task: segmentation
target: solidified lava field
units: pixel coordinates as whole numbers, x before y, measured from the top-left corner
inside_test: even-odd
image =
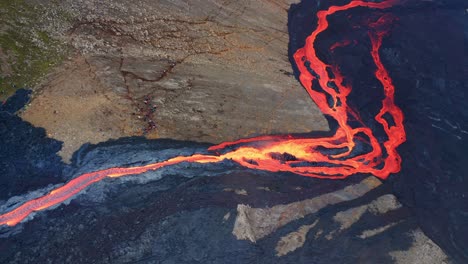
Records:
[[[64,164],[56,154],[61,143],[47,137],[45,131],[21,120],[15,113],[27,102],[28,92],[22,89],[1,106],[0,138],[2,142],[0,214],[0,262],[11,263],[288,263],[462,263],[468,261],[468,181],[462,165],[468,163],[468,112],[466,108],[466,63],[462,55],[466,49],[467,27],[466,12],[463,1],[358,1],[338,1],[334,3],[307,0],[290,6],[289,13],[289,57],[296,77],[329,121],[331,132],[281,135],[268,135],[215,145],[183,141],[124,138],[94,145],[86,144],[73,155],[71,164]]]

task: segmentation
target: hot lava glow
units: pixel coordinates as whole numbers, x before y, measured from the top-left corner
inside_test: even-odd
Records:
[[[33,213],[59,204],[69,199],[94,183],[109,177],[112,178],[138,174],[183,162],[202,163],[213,163],[225,160],[231,160],[249,168],[275,172],[290,172],[310,177],[330,179],[342,179],[357,173],[369,173],[384,180],[392,173],[399,172],[401,160],[396,148],[406,140],[402,112],[394,103],[394,87],[391,79],[380,59],[379,49],[387,30],[385,26],[393,20],[393,16],[385,15],[369,25],[369,35],[371,43],[371,55],[376,66],[375,77],[383,85],[384,97],[380,111],[374,119],[383,126],[386,136],[384,142],[379,142],[372,130],[361,121],[358,114],[348,106],[347,100],[352,88],[344,83],[344,79],[336,67],[327,64],[318,58],[314,45],[318,35],[328,28],[327,16],[357,7],[366,7],[374,9],[386,9],[398,2],[391,0],[378,3],[359,1],[354,1],[342,6],[333,6],[317,13],[317,27],[306,40],[305,46],[294,53],[294,59],[300,73],[299,79],[312,99],[324,114],[336,120],[338,127],[332,136],[322,138],[298,137],[290,135],[264,136],[223,143],[209,148],[213,154],[209,155],[199,154],[175,157],[165,161],[141,166],[123,168],[118,167],[87,173],[79,176],[60,187],[37,199],[31,200],[0,216],[0,225],[14,226]],[[370,146],[370,151],[356,154],[356,148],[360,145]],[[351,119],[360,124],[358,126],[350,124]],[[335,44],[332,49],[343,45]]]

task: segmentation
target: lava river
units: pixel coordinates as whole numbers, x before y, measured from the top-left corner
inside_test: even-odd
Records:
[[[353,1],[343,6],[332,6],[325,10],[317,12],[317,24],[315,30],[308,36],[304,47],[296,51],[294,58],[300,74],[298,78],[312,99],[323,113],[334,119],[338,125],[332,136],[320,138],[288,135],[264,136],[223,143],[209,148],[211,155],[199,154],[175,157],[165,161],[142,166],[128,167],[117,167],[88,173],[78,176],[64,185],[51,191],[44,196],[31,200],[0,216],[0,225],[14,226],[34,212],[46,209],[68,200],[92,184],[108,177],[112,178],[138,174],[183,162],[214,163],[228,159],[236,162],[245,167],[273,172],[286,171],[310,177],[330,179],[342,179],[357,173],[369,173],[383,179],[400,170],[401,158],[395,149],[406,140],[403,124],[403,112],[394,104],[394,88],[391,78],[382,63],[379,54],[379,49],[388,29],[388,25],[395,19],[392,15],[386,14],[368,24],[368,34],[371,45],[370,53],[375,64],[375,77],[382,84],[384,97],[380,111],[374,118],[385,130],[386,137],[379,141],[372,130],[361,121],[358,113],[348,106],[347,99],[352,90],[350,84],[345,84],[344,79],[336,66],[325,64],[317,55],[314,45],[318,35],[328,29],[327,17],[336,13],[358,7],[366,7],[372,9],[385,9],[399,3],[397,1],[389,0],[378,3],[361,1]],[[340,46],[345,44],[332,45],[333,49]]]

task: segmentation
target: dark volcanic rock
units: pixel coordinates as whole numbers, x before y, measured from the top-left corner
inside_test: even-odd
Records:
[[[308,178],[286,173],[269,173],[241,168],[229,162],[209,165],[183,164],[144,174],[117,179],[107,179],[92,186],[67,205],[61,205],[56,209],[39,213],[33,219],[8,230],[11,235],[0,239],[0,263],[116,263],[303,263],[392,263],[391,252],[406,251],[411,245],[410,235],[417,227],[416,222],[407,209],[392,201],[392,195],[388,197],[390,204],[376,206],[375,199],[390,192],[389,186],[381,184],[377,179],[359,175],[344,181],[326,181]],[[143,162],[153,162],[175,154],[188,154],[201,151],[205,146],[197,143],[170,141],[150,141],[138,139],[126,139],[108,143],[84,147],[74,158],[74,167],[67,170],[68,176],[115,165],[136,165]],[[243,213],[240,205],[250,205],[252,212],[273,208],[283,215],[291,215],[299,213],[302,217],[285,222],[284,218],[274,215],[257,223],[253,220],[243,232],[250,232],[259,226],[275,225],[271,232],[254,243],[242,238],[237,227]],[[303,225],[310,225],[302,245],[292,245],[293,251],[283,250],[286,237]],[[392,227],[375,235],[359,237],[364,232],[394,223]],[[347,210],[361,211],[361,215],[347,218],[344,222],[338,215]],[[297,206],[307,208],[303,211],[297,211]]]
[[[61,147],[61,142],[47,137],[44,129],[34,127],[29,123],[25,122],[14,114],[22,108],[29,99],[29,91],[21,89],[12,97],[0,106],[0,200],[6,199],[12,196],[22,194],[48,184],[62,182],[61,174],[64,165],[57,153]]]
[[[454,9],[440,7],[398,13],[400,20],[394,31],[383,46],[385,63],[389,65],[396,87],[404,87],[396,92],[396,101],[402,106],[406,119],[407,143],[401,147],[404,162],[402,172],[392,177],[396,192],[403,202],[413,208],[424,231],[440,245],[462,263],[468,261],[468,176],[466,168],[468,161],[468,121],[467,98],[468,85],[466,77],[467,71],[466,51],[467,35],[463,33],[468,27],[465,10],[460,8]],[[400,59],[395,60],[395,53]]]
[[[384,13],[393,13],[398,19],[388,36],[384,38],[381,50],[381,57],[393,80],[396,88],[396,103],[404,111],[407,140],[399,149],[403,159],[402,171],[390,178],[395,193],[404,204],[412,209],[425,233],[435,241],[460,263],[468,263],[468,181],[466,169],[468,162],[468,117],[466,92],[468,88],[466,79],[467,67],[465,56],[467,39],[466,3],[459,1],[406,1],[404,5],[381,11],[373,11],[358,9],[329,17],[331,30],[321,35],[316,45],[319,56],[333,64],[338,64],[345,77],[350,77],[353,85],[353,91],[350,96],[350,103],[370,126],[376,129],[374,117],[381,105],[382,94],[381,87],[372,74],[373,63],[368,51],[371,43],[366,39],[368,21],[373,21]],[[327,4],[303,1],[300,5],[293,5],[289,17],[290,43],[290,57],[296,49],[302,47],[313,27],[305,27],[301,25],[316,25],[314,14],[318,6]],[[354,40],[358,34],[362,36],[351,47],[339,49],[331,53],[327,51],[333,43],[347,39]],[[352,25],[362,25],[352,29]]]
[[[464,263],[466,258],[466,179],[462,164],[466,164],[466,140],[467,122],[462,61],[460,46],[446,44],[447,39],[465,40],[466,36],[458,35],[458,29],[467,28],[463,13],[457,5],[444,8],[444,3],[419,5],[411,3],[411,8],[398,7],[390,10],[400,18],[391,34],[385,38],[381,55],[395,83],[397,102],[405,112],[408,141],[400,150],[403,157],[403,171],[384,184],[369,175],[357,175],[341,181],[319,180],[286,173],[270,173],[245,169],[229,161],[216,164],[182,164],[143,174],[114,179],[106,179],[91,186],[72,200],[53,209],[38,213],[16,227],[0,227],[0,263],[324,263],[449,263],[448,258],[435,243],[439,245],[457,262]],[[150,141],[139,138],[128,138],[95,145],[85,145],[75,154],[63,173],[65,178],[70,179],[87,172],[115,166],[135,166],[163,160],[174,156],[205,152],[208,144],[167,140]],[[339,49],[337,58],[327,55],[328,46],[343,34],[324,35],[316,44],[324,59],[338,63],[346,75],[351,74],[355,89],[351,97],[354,105],[371,124],[374,104],[380,94],[370,89],[376,85],[369,70],[369,58],[361,54],[367,52],[369,43],[364,40],[349,49]],[[323,2],[306,1],[290,10],[291,52],[300,47],[311,29],[303,25],[314,25],[314,13]],[[3,138],[12,144],[4,153],[18,153],[44,141],[27,141],[25,131],[37,131],[13,115],[7,113]],[[348,37],[347,21],[360,22],[375,18],[375,12],[358,9],[330,20],[331,25]],[[29,155],[27,161],[34,164],[46,157],[51,162],[46,169],[59,167],[54,148],[39,155]],[[5,171],[3,179],[17,179],[14,171]],[[6,159],[5,165],[19,167],[17,159]],[[11,135],[7,133],[14,123],[19,131]],[[34,173],[44,173],[44,168],[35,166]],[[50,144],[42,130],[38,137]],[[363,26],[356,34],[367,34]]]
[[[13,114],[20,110],[22,108],[28,103],[31,92],[30,90],[22,89],[18,89],[15,94],[11,96],[8,100],[4,101],[0,106],[0,111],[5,112],[9,112],[7,113]]]

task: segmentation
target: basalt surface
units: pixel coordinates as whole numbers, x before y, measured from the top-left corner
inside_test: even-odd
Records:
[[[0,231],[0,262],[5,263],[200,263],[331,263],[405,263],[409,260],[420,260],[424,263],[448,263],[449,259],[439,247],[422,233],[410,210],[399,203],[391,191],[390,186],[371,176],[359,175],[345,181],[339,181],[312,179],[288,173],[268,173],[243,168],[231,162],[213,164],[181,164],[140,175],[102,181],[92,186],[70,201],[51,210],[35,214],[22,224],[12,227],[3,227]],[[171,156],[205,151],[207,144],[166,140],[149,141],[142,138],[128,138],[96,145],[86,145],[76,152],[70,165],[66,165],[61,176],[63,181],[85,172],[115,166],[132,166],[165,159]],[[50,190],[50,185],[41,189],[35,186],[38,190],[15,200],[30,199]]]
[[[0,262],[11,263],[294,263],[465,263],[467,259],[466,200],[467,180],[462,166],[468,162],[466,152],[467,142],[466,81],[464,77],[463,44],[466,39],[466,12],[461,2],[430,2],[409,1],[407,5],[390,9],[399,19],[383,43],[381,57],[395,83],[397,103],[405,114],[405,126],[408,140],[399,150],[403,158],[402,171],[383,182],[369,175],[358,174],[341,181],[319,180],[286,173],[270,173],[243,168],[230,161],[213,164],[196,164],[184,163],[139,175],[104,180],[91,186],[78,196],[52,209],[32,215],[23,223],[13,227],[3,226],[0,232]],[[2,109],[6,126],[28,127],[15,132],[16,137],[5,133],[2,137],[12,145],[1,154],[11,157],[5,164],[23,160],[22,154],[14,150],[36,146],[25,162],[32,164],[24,173],[30,180],[47,176],[40,164],[47,156],[48,168],[56,168],[56,180],[26,181],[25,189],[16,190],[13,195],[25,194],[27,190],[38,190],[1,203],[0,211],[18,202],[40,196],[51,189],[50,185],[69,180],[83,173],[115,166],[135,166],[163,160],[173,156],[205,152],[209,144],[183,141],[129,138],[81,147],[75,154],[68,165],[60,162],[56,154],[58,141],[48,139],[44,131],[29,125],[13,114],[19,107],[12,100]],[[368,73],[372,58],[362,55],[370,43],[350,41],[349,46],[336,49],[334,58],[353,84],[352,104],[365,119],[373,119],[372,111],[380,99],[376,83]],[[302,46],[305,38],[313,27],[307,28],[304,24],[314,25],[314,15],[318,8],[325,8],[329,3],[304,1],[301,5],[292,5],[289,15],[290,54]],[[347,23],[365,18],[365,10],[357,9],[329,21],[336,32],[317,41],[317,46],[326,60],[330,45],[347,37]],[[1,181],[16,187],[16,172],[7,171]],[[135,66],[124,66],[126,60],[115,60],[115,64],[129,72],[135,72]],[[104,57],[78,58],[91,66]],[[18,139],[37,138],[32,142]],[[143,72],[148,79],[155,77]]]
[[[403,203],[409,206],[415,214],[423,230],[461,263],[467,262],[468,254],[468,232],[466,228],[468,207],[467,199],[468,181],[464,167],[468,160],[466,152],[468,145],[468,113],[466,109],[466,93],[468,89],[466,79],[467,64],[461,55],[465,53],[466,45],[467,14],[462,1],[439,1],[435,2],[407,1],[402,6],[395,8],[390,12],[398,18],[392,29],[392,33],[385,38],[381,48],[382,62],[387,68],[395,86],[395,99],[405,116],[405,126],[407,141],[398,149],[403,161],[401,171],[390,178],[394,191]],[[353,42],[351,30],[347,27],[349,21],[365,21],[366,15],[357,11],[353,14],[338,14],[329,21],[335,30],[332,34],[324,34],[318,43],[324,51],[337,41],[350,40],[351,49],[336,48],[333,56],[322,54],[325,58],[336,61],[345,76],[352,76],[353,91],[350,95],[351,105],[361,114],[361,118],[368,120],[373,118],[372,113],[380,107],[381,94],[367,73],[371,57],[362,56],[361,52],[367,44],[361,41]],[[300,28],[299,25],[314,23],[314,11],[320,4],[305,1],[291,10],[289,24],[291,53],[303,46],[305,38],[310,34],[311,28]]]

